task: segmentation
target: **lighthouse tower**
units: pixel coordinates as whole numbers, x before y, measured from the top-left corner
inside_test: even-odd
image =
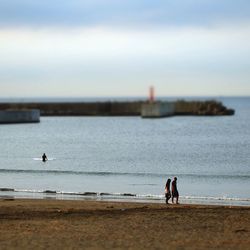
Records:
[[[150,86],[149,91],[149,102],[152,103],[155,101],[155,97],[154,88],[153,86]]]
[[[170,116],[174,114],[174,104],[170,102],[162,101],[155,101],[155,96],[154,87],[152,86],[150,86],[149,91],[149,97],[148,102],[143,103],[141,109],[141,117],[146,118],[157,118],[166,117]]]

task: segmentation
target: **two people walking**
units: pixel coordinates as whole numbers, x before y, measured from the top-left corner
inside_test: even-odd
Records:
[[[177,187],[177,177],[174,177],[174,180],[172,181],[171,190],[170,192],[170,187],[171,179],[168,179],[165,186],[165,193],[166,203],[167,205],[169,200],[172,196],[172,203],[174,203],[174,197],[176,200],[176,204],[178,204],[179,196],[179,195]]]

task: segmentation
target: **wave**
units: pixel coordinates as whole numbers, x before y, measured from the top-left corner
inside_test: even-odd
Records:
[[[125,176],[152,177],[161,177],[166,178],[166,176],[174,176],[190,178],[211,178],[236,179],[250,179],[250,174],[207,174],[183,173],[179,174],[173,173],[162,173],[140,172],[122,172],[100,171],[83,171],[61,170],[47,170],[49,169],[44,170],[38,169],[40,170],[34,169],[0,169],[0,173],[20,174],[24,173],[25,174],[49,174],[54,175],[52,174],[63,175],[86,175],[107,176]]]
[[[138,196],[136,194],[128,193],[116,193],[98,192],[69,192],[65,191],[47,190],[40,190],[22,189],[4,188],[0,188],[0,192],[8,192],[21,193],[19,192],[26,193],[35,193],[42,194],[40,193],[46,194],[65,195],[85,196],[113,196],[130,197],[134,197]]]
[[[53,195],[58,196],[56,195],[67,196],[73,196],[80,197],[78,196],[89,197],[93,197],[91,198],[99,197],[99,198],[103,197],[107,197],[115,199],[116,198],[120,199],[125,198],[141,200],[165,200],[165,195],[163,194],[145,194],[123,193],[118,193],[96,192],[69,192],[65,191],[49,190],[36,190],[22,189],[4,188],[0,188],[0,192],[9,193],[30,193],[34,194]],[[185,195],[187,196],[180,196],[180,200],[189,201],[205,201],[203,202],[210,201],[224,201],[231,202],[229,201],[242,202],[246,202],[250,203],[250,198],[229,197],[225,196],[220,197],[212,196],[191,196]]]

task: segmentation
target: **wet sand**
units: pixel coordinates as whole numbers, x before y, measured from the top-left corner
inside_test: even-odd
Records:
[[[0,249],[115,249],[237,249],[250,249],[250,207],[209,206],[203,205],[176,205],[131,203],[119,202],[84,201],[37,200],[8,200],[0,199]]]

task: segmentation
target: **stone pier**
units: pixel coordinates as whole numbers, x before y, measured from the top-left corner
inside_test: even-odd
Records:
[[[0,113],[0,124],[19,123],[27,123],[40,122],[40,110],[36,109],[31,109],[33,110],[1,110]]]
[[[184,115],[201,116],[234,115],[235,111],[226,107],[220,102],[214,100],[202,101],[192,101],[178,100],[173,102],[163,101],[156,101],[135,101],[109,102],[111,101],[103,102],[58,102],[16,103],[0,103],[0,110],[4,111],[11,110],[20,111],[20,115],[25,110],[29,110],[32,114],[32,110],[40,110],[41,116],[137,116],[153,118]],[[37,121],[37,118],[27,122],[32,122]],[[17,115],[11,114],[11,119]],[[6,117],[7,113],[3,116]]]
[[[166,117],[174,115],[175,110],[175,106],[174,103],[170,102],[150,102],[142,104],[141,109],[141,117],[144,118],[157,118]]]

